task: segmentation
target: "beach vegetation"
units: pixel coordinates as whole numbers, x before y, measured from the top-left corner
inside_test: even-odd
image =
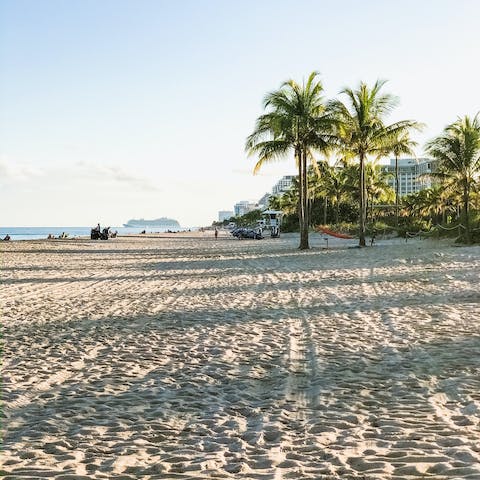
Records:
[[[366,163],[369,156],[379,158],[392,151],[399,138],[415,128],[419,128],[419,124],[411,120],[404,120],[389,124],[385,124],[386,118],[398,103],[398,99],[390,94],[380,92],[386,81],[377,80],[371,88],[362,81],[357,89],[346,88],[340,93],[347,98],[345,103],[338,99],[330,101],[329,108],[336,118],[337,146],[343,158],[357,159],[359,164],[359,231],[359,246],[365,246],[368,194],[366,176]]]
[[[479,187],[480,163],[480,121],[479,114],[472,118],[466,116],[447,126],[440,135],[429,142],[426,147],[428,154],[438,161],[438,170],[431,175],[440,180],[444,189],[455,194],[461,199],[462,211],[462,226],[464,231],[461,237],[468,244],[472,242],[471,215],[470,211],[472,195]]]
[[[213,222],[211,226],[218,227],[225,227],[231,223],[233,223],[238,227],[252,227],[257,225],[257,221],[262,218],[262,209],[255,209],[245,213],[246,214],[231,217],[218,222]]]
[[[312,186],[311,190],[314,201],[319,199],[322,206],[323,214],[323,222],[315,222],[316,224],[320,223],[327,224],[329,216],[329,206],[331,206],[333,213],[333,223],[339,223],[342,205],[349,204],[356,192],[355,185],[356,181],[355,166],[343,158],[331,166],[327,160],[319,160],[317,169],[312,169],[309,179]]]
[[[309,228],[308,189],[307,182],[307,167],[309,163],[315,164],[314,152],[326,152],[331,148],[334,137],[332,135],[332,119],[323,96],[323,86],[316,72],[312,72],[306,82],[298,83],[293,80],[285,81],[279,89],[267,94],[263,102],[263,106],[266,112],[257,118],[253,133],[246,140],[246,150],[249,155],[258,155],[258,160],[254,168],[254,174],[258,172],[265,163],[280,160],[292,155],[298,170],[298,214],[300,233],[300,249],[309,249]]]
[[[262,211],[259,209],[255,209],[240,216],[233,217],[232,221],[239,227],[247,227],[256,226],[258,221],[262,218]]]
[[[318,225],[328,225],[334,230],[358,235],[360,246],[366,246],[366,237],[379,231],[390,235],[394,230],[401,236],[420,234],[435,236],[456,236],[461,242],[470,243],[480,241],[480,114],[472,118],[466,116],[447,126],[441,134],[426,144],[425,151],[432,160],[431,171],[420,176],[421,190],[400,197],[399,159],[403,156],[416,157],[415,148],[419,145],[411,138],[412,132],[422,130],[424,125],[413,120],[403,120],[387,124],[388,116],[398,104],[398,98],[382,91],[386,81],[379,80],[370,86],[363,82],[355,89],[346,88],[340,92],[341,98],[327,101],[322,98],[323,88],[314,71],[305,82],[300,85],[291,80],[282,84],[280,89],[266,95],[264,102],[265,113],[257,119],[255,130],[247,139],[246,148],[249,154],[259,156],[253,172],[257,173],[264,163],[292,156],[298,168],[298,174],[288,191],[270,198],[268,207],[284,211],[282,231],[300,231],[300,249],[308,248],[308,230],[315,230]],[[393,174],[379,164],[379,159],[393,155],[395,168]],[[356,232],[352,230],[353,221],[357,222]]]
[[[399,160],[401,155],[408,155],[414,157],[416,156],[414,148],[418,146],[418,143],[414,141],[410,138],[410,132],[407,130],[400,132],[394,139],[391,151],[386,153],[390,153],[394,155],[395,163],[394,183],[395,195],[395,223],[397,227],[399,226],[400,198]],[[421,128],[420,124],[418,124],[417,128]]]

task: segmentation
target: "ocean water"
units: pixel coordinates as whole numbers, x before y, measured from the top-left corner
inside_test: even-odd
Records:
[[[0,239],[2,239],[8,234],[11,238],[11,240],[25,240],[46,239],[49,234],[59,237],[64,232],[68,234],[68,238],[81,237],[90,237],[90,232],[92,227],[0,227]],[[132,234],[138,234],[144,230],[144,228],[138,227],[115,227],[111,227],[112,232],[113,231],[117,230],[119,235]],[[149,228],[145,228],[146,233],[163,233],[168,230],[157,227]],[[189,229],[180,229],[184,231]]]

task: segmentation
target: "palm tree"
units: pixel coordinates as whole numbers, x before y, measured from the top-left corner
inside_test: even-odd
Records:
[[[288,190],[284,192],[280,198],[280,204],[281,210],[285,213],[290,215],[298,213],[299,199],[299,186],[295,179]]]
[[[334,208],[334,223],[339,223],[340,207],[341,203],[345,200],[352,190],[353,186],[351,173],[353,168],[349,163],[343,160],[337,161],[334,165],[330,165],[326,160],[318,162],[320,176],[317,182],[319,196],[324,198],[326,204],[329,202]],[[326,223],[326,216],[323,221]]]
[[[318,161],[316,166],[311,165],[307,171],[307,179],[308,191],[307,191],[309,210],[309,219],[311,224],[314,216],[312,213],[314,207],[317,200],[322,199],[324,200],[323,189],[324,161]],[[325,215],[325,208],[324,213]]]
[[[446,215],[449,204],[453,204],[450,190],[443,185],[437,184],[408,195],[404,197],[403,202],[405,212],[410,216],[426,220],[431,224],[441,222],[446,223]]]
[[[267,94],[264,100],[264,108],[269,110],[258,118],[253,133],[247,138],[246,149],[249,155],[258,154],[259,159],[254,169],[254,174],[258,172],[263,164],[286,156],[292,152],[298,169],[298,175],[300,187],[298,209],[300,229],[300,249],[309,249],[308,233],[307,160],[313,161],[313,151],[327,151],[333,139],[330,133],[332,124],[332,120],[328,113],[322,96],[323,86],[317,78],[318,72],[312,72],[308,78],[307,82],[300,85],[291,79],[283,84],[279,90]]]
[[[465,237],[466,243],[471,243],[472,239],[470,227],[469,214],[470,197],[480,174],[480,119],[478,113],[472,120],[468,115],[445,127],[441,135],[427,143],[426,150],[433,158],[439,161],[438,169],[434,176],[452,181],[457,186],[458,192],[462,196]]]
[[[365,162],[369,155],[381,156],[392,149],[396,139],[403,133],[408,131],[416,125],[414,121],[406,120],[394,123],[390,125],[385,125],[384,119],[397,104],[397,98],[391,95],[379,93],[385,82],[378,80],[370,89],[363,81],[357,90],[346,88],[341,93],[347,96],[348,106],[338,100],[330,101],[330,107],[334,113],[338,122],[337,131],[337,137],[340,144],[340,149],[344,156],[356,157],[359,161],[359,196],[360,200],[359,213],[359,246],[366,246],[365,235],[366,206]]]
[[[373,161],[371,162],[366,162],[365,166],[366,172],[365,178],[367,198],[367,205],[370,204],[370,217],[373,221],[373,210],[375,202],[391,202],[393,194],[392,190],[388,183],[389,174],[382,170],[381,166]]]
[[[395,158],[395,219],[396,225],[398,228],[399,220],[399,201],[400,197],[399,192],[399,170],[398,159],[402,154],[415,156],[414,148],[419,144],[411,140],[408,131],[403,131],[395,138],[394,143],[391,151]],[[417,124],[417,129],[422,128],[421,124]]]
[[[280,210],[281,208],[281,195],[271,195],[268,199],[268,208],[271,209],[276,210]]]

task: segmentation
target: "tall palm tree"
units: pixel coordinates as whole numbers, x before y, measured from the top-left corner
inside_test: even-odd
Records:
[[[313,151],[326,151],[334,138],[330,135],[332,120],[326,109],[325,103],[322,95],[323,87],[321,82],[317,79],[318,73],[312,72],[305,83],[299,84],[292,80],[283,83],[280,89],[267,94],[264,100],[264,108],[269,110],[257,119],[254,131],[246,140],[246,149],[249,155],[258,154],[258,161],[253,170],[256,174],[264,163],[282,158],[293,152],[294,159],[298,168],[299,187],[299,199],[300,249],[309,249],[308,228],[307,166],[308,160],[313,161]]]
[[[468,115],[445,127],[441,135],[427,143],[426,150],[433,158],[439,161],[438,169],[434,176],[453,181],[462,197],[463,211],[463,219],[465,230],[465,243],[471,243],[472,239],[471,234],[469,216],[470,197],[473,189],[478,182],[480,173],[480,113],[472,119]]]
[[[360,200],[359,211],[359,246],[366,246],[365,233],[366,212],[367,205],[365,175],[365,162],[369,155],[378,156],[392,149],[396,139],[403,133],[414,127],[415,121],[405,120],[388,125],[384,123],[386,117],[397,104],[397,100],[394,96],[379,92],[386,81],[377,80],[371,89],[367,84],[362,82],[356,91],[346,87],[341,93],[347,96],[348,106],[337,99],[330,102],[330,106],[335,115],[338,122],[337,133],[343,155],[357,158],[359,162],[359,196]]]

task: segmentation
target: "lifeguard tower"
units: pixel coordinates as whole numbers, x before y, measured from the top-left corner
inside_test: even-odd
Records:
[[[276,238],[280,236],[280,230],[281,220],[283,215],[283,211],[273,210],[266,210],[262,212],[263,220],[263,228],[270,230],[270,234],[272,238]]]

